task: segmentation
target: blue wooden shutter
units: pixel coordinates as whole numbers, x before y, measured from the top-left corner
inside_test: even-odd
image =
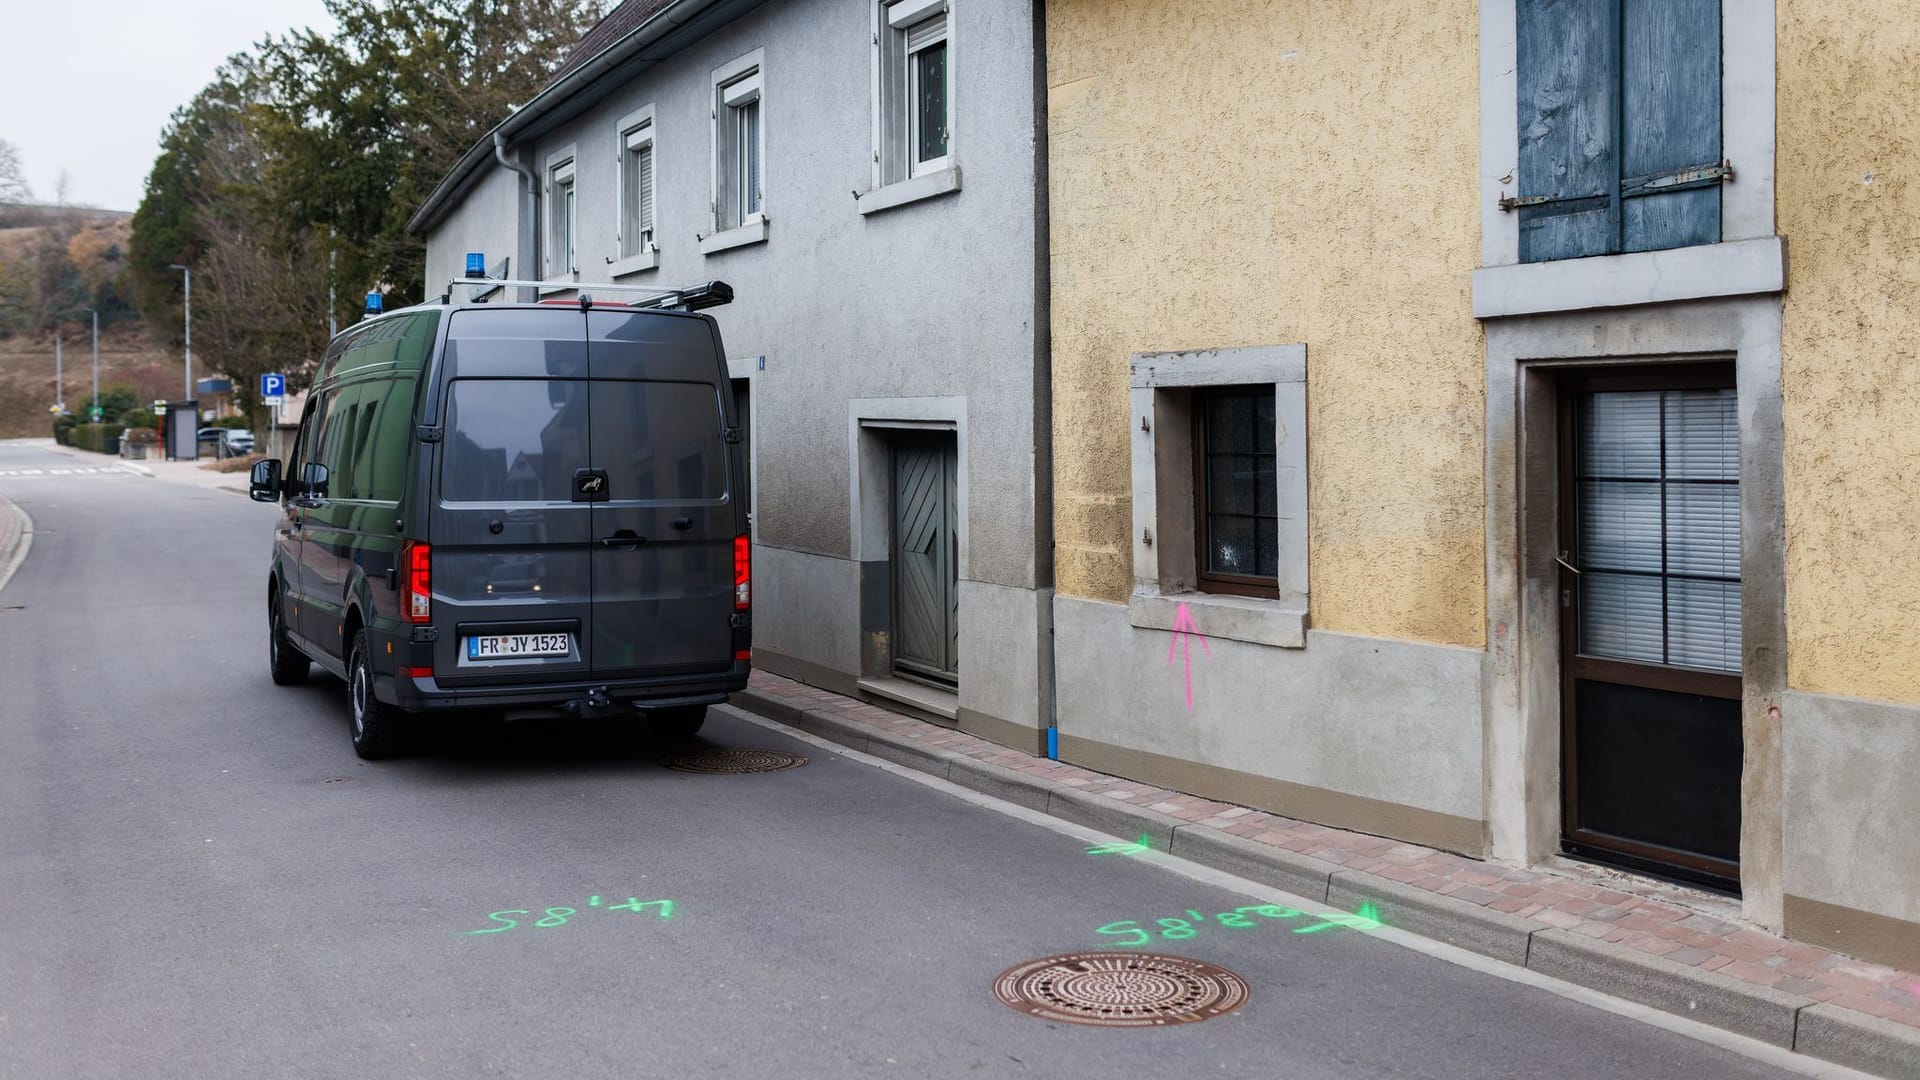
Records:
[[[1517,0],[1519,196],[1547,201],[1519,208],[1520,259],[1527,262],[1580,257],[1618,251],[1616,129],[1620,77],[1618,0]]]
[[[1722,162],[1721,69],[1721,0],[1623,0],[1622,251],[1646,251],[1720,241],[1721,178],[1707,174]]]

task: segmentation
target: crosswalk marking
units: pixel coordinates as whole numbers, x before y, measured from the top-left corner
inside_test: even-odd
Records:
[[[86,475],[91,476],[101,475],[134,476],[138,474],[132,470],[119,466],[99,466],[43,469],[37,468],[13,469],[0,469],[0,478]]]

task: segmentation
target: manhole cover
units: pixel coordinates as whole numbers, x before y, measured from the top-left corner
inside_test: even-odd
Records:
[[[783,770],[806,764],[808,759],[802,755],[772,750],[749,748],[710,748],[677,755],[662,760],[664,765],[675,770],[699,773],[722,774],[755,773]]]
[[[1167,955],[1105,952],[1057,955],[1027,962],[1000,974],[993,992],[1005,1004],[1039,1018],[1096,1026],[1131,1027],[1161,1026],[1209,1019],[1237,1009],[1250,996],[1246,982],[1233,972],[1213,964]]]

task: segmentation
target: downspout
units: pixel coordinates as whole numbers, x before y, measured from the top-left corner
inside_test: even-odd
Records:
[[[1045,0],[1036,0],[1031,11],[1034,174],[1034,254],[1033,421],[1035,433],[1035,518],[1036,580],[1046,605],[1041,621],[1045,634],[1045,652],[1041,691],[1046,714],[1044,749],[1047,759],[1058,760],[1059,682],[1055,618],[1057,593],[1055,532],[1054,417],[1051,325],[1048,85]]]
[[[517,252],[522,261],[519,274],[523,281],[538,279],[538,196],[537,177],[530,168],[517,163],[508,156],[503,132],[497,127],[493,133],[494,153],[500,164],[520,177],[520,207],[517,243]],[[524,297],[523,302],[537,301],[538,296]],[[535,264],[531,269],[526,264],[529,260]],[[510,269],[509,276],[515,276]]]

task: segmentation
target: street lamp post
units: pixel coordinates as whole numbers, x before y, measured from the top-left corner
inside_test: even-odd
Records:
[[[168,268],[181,271],[184,275],[185,343],[185,382],[183,400],[192,400],[191,353],[191,272],[188,266],[181,264],[170,264]]]
[[[63,399],[62,343],[57,332],[55,337],[56,353],[56,380],[54,410],[57,416],[61,410]]]
[[[95,416],[93,411],[101,409],[99,393],[98,372],[98,309],[87,309],[92,317],[92,395],[88,418],[89,422],[100,422],[105,416]]]

